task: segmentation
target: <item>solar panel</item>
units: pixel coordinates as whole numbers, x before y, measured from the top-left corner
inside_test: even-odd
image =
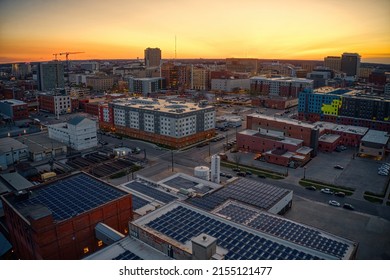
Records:
[[[143,260],[143,259],[136,255],[134,253],[127,250],[126,251],[114,258],[111,260]]]
[[[184,243],[192,238],[197,236],[202,233],[208,234],[218,239],[218,245],[223,247],[229,250],[228,254],[224,257],[227,259],[265,259],[269,258],[276,259],[287,259],[290,257],[298,259],[315,259],[313,255],[295,249],[294,254],[292,249],[286,246],[245,231],[242,229],[209,217],[181,206],[173,209],[167,213],[149,222],[147,226],[179,242]],[[175,217],[183,217],[180,220]],[[282,251],[286,254],[281,254]]]
[[[206,195],[200,198],[198,197],[187,200],[187,202],[204,210],[210,211],[228,199],[233,199],[267,210],[271,207],[288,193],[287,190],[267,184],[257,182],[243,178],[240,179],[221,189],[208,195]]]
[[[146,205],[150,203],[146,200],[140,197],[133,194],[132,195],[132,200],[133,210],[141,208]]]
[[[178,198],[174,196],[150,186],[134,181],[132,182],[125,185],[125,186],[130,189],[134,190],[138,192],[146,195],[150,197],[158,200],[164,203],[168,203],[177,199]]]
[[[262,213],[261,213],[247,225],[251,227],[264,232],[269,233],[282,238],[286,240],[291,241],[304,246],[333,255],[341,259],[346,253],[349,246],[345,243],[327,238],[319,231],[287,220],[282,219]]]
[[[19,209],[30,206],[37,205],[45,205],[52,213],[54,220],[60,221],[85,212],[96,207],[126,195],[128,194],[111,186],[82,173],[80,173],[64,179],[53,182],[41,188],[39,188],[33,191],[33,195],[28,200],[14,202],[15,207]]]
[[[228,205],[217,212],[218,213],[230,218],[232,221],[244,224],[244,223],[255,215],[257,214],[257,212],[237,205],[231,204]]]

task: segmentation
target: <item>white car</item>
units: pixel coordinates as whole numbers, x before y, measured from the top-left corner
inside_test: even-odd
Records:
[[[334,200],[331,200],[327,203],[330,203],[328,204],[336,207],[340,207],[340,203]]]
[[[322,191],[320,192],[327,194],[333,194],[333,192],[328,188],[324,188],[320,190]]]

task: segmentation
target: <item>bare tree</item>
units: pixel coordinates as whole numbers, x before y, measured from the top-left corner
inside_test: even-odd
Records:
[[[236,164],[237,169],[241,160],[241,155],[240,153],[236,153],[233,155],[233,159]]]

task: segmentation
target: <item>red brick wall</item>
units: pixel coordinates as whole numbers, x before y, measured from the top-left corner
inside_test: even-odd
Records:
[[[93,115],[98,116],[99,114],[99,103],[86,103],[85,106],[85,112],[90,114]]]
[[[18,105],[12,106],[13,112],[13,117],[12,115],[13,120],[17,120],[28,119],[29,115],[28,108],[27,104],[23,104],[25,105]]]
[[[16,254],[22,259],[80,259],[93,252],[98,249],[97,241],[94,228],[98,222],[102,222],[122,233],[127,233],[128,222],[133,219],[131,194],[129,194],[121,198],[73,218],[56,223],[53,222],[51,215],[38,220],[32,221],[29,223],[19,215],[15,211],[8,203],[3,203],[7,226],[10,232],[11,240]],[[84,247],[88,247],[89,251],[86,255],[84,251]]]
[[[303,145],[311,147],[311,128],[301,126],[300,124],[292,124],[284,123],[280,121],[264,119],[250,116],[247,116],[247,129],[251,129],[256,130],[259,128],[274,130],[280,131],[284,132],[286,137],[289,137],[298,139],[303,140]]]

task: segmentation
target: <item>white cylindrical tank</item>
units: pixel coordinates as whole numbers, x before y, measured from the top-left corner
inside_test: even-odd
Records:
[[[198,166],[194,168],[194,176],[201,179],[206,180],[208,181],[210,178],[210,169],[206,166]]]
[[[220,183],[220,157],[217,155],[213,155],[211,159],[211,181],[215,183]]]

